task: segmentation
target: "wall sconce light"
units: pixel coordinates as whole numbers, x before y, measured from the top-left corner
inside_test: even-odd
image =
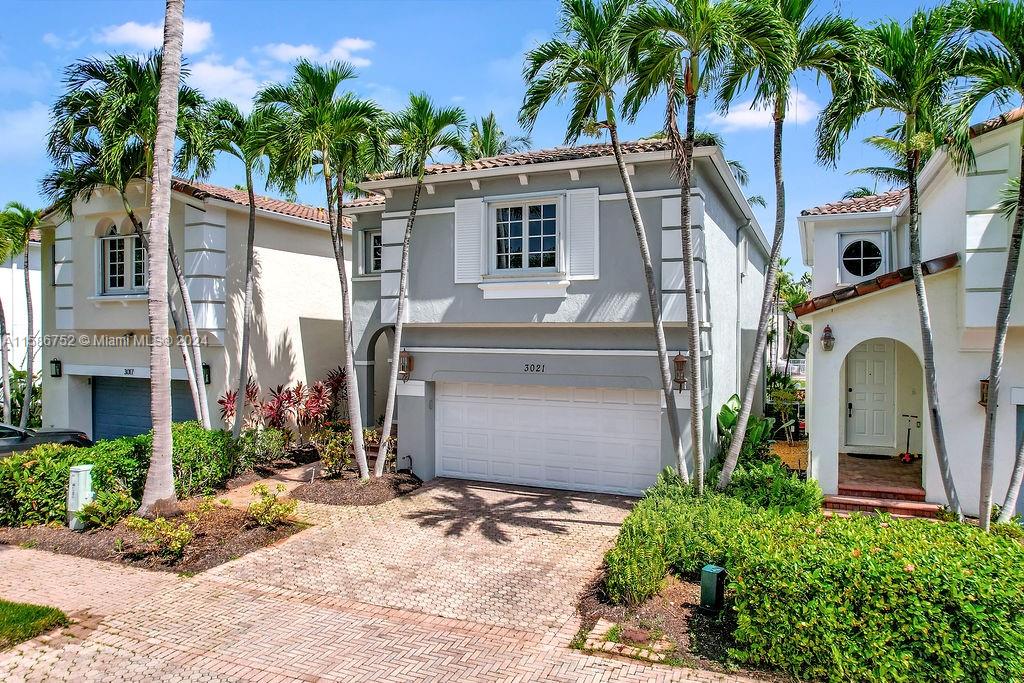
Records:
[[[202,366],[203,381],[205,385],[209,385],[211,382],[211,366],[207,363],[203,361]]]
[[[979,380],[979,405],[987,408],[989,393],[989,379],[987,378]]]
[[[677,390],[681,391],[686,388],[687,380],[687,373],[686,371],[688,359],[681,351],[673,358],[674,370],[674,382],[677,386]]]
[[[62,377],[62,360],[55,358],[50,360],[50,376],[54,378],[58,378]]]
[[[398,374],[400,379],[404,382],[406,382],[410,379],[414,364],[413,356],[407,350],[402,350],[399,355],[399,370]]]
[[[830,325],[827,324],[821,334],[820,341],[822,349],[827,352],[833,350],[836,340]]]

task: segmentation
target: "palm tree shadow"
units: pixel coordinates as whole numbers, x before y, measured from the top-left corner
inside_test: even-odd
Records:
[[[408,513],[405,518],[417,521],[422,527],[443,528],[445,536],[461,537],[470,532],[477,532],[492,543],[505,544],[512,542],[513,538],[510,532],[512,528],[527,529],[539,532],[561,534],[569,533],[569,524],[613,525],[617,523],[588,519],[582,514],[578,502],[599,500],[603,503],[628,508],[633,502],[614,496],[583,496],[570,492],[510,487],[472,482],[444,480],[435,485],[445,493],[435,493],[432,497],[440,506]],[[506,495],[497,500],[489,499],[478,492],[484,489],[502,492]]]

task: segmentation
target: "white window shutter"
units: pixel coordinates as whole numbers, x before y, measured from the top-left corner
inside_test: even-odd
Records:
[[[480,283],[483,270],[483,257],[486,240],[486,233],[484,215],[484,203],[482,199],[455,199],[454,240],[454,283]]]
[[[584,188],[568,191],[567,196],[568,214],[567,218],[568,232],[568,278],[577,280],[598,279],[599,273],[599,188]]]

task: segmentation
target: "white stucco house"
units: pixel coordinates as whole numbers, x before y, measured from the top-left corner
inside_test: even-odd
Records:
[[[117,195],[112,191],[94,194],[90,202],[76,204],[71,222],[55,214],[42,237],[42,269],[45,274],[40,309],[42,331],[54,341],[43,349],[43,426],[78,428],[96,439],[144,432],[150,428],[148,347],[133,342],[148,335],[146,258]],[[265,392],[279,384],[315,382],[343,362],[340,289],[332,245],[323,209],[257,196],[254,275],[254,311],[249,372]],[[218,397],[237,382],[248,211],[247,192],[177,179],[173,182],[170,231],[184,268],[202,342],[202,357],[210,380],[207,387],[211,420],[219,423]],[[175,420],[193,419],[195,411],[179,351],[172,350],[172,403]],[[148,187],[140,182],[130,190],[141,220],[148,224]],[[350,254],[351,232],[346,226],[343,239]],[[60,377],[54,375],[50,360],[60,360]],[[181,306],[172,273],[169,289]]]
[[[795,311],[811,328],[807,393],[810,473],[828,494],[947,502],[938,470],[924,398],[920,332],[909,258],[907,226],[908,200],[906,192],[894,191],[874,196],[835,202],[803,211],[799,219],[803,262],[812,269],[812,298]],[[1020,141],[1024,108],[974,126],[971,139],[978,164],[967,176],[957,173],[942,150],[933,155],[920,174],[920,212],[925,282],[934,334],[939,400],[953,476],[966,513],[979,514],[980,455],[985,409],[979,404],[980,380],[988,377],[996,312],[1009,238],[1009,223],[998,212],[999,193],[1011,177],[1020,177]],[[1017,291],[1012,310],[999,400],[996,439],[995,502],[1002,502],[1024,420],[1024,293]],[[898,464],[890,458],[906,451],[924,456],[919,466]],[[889,456],[890,460],[866,466],[858,456]],[[827,327],[835,343],[829,351],[820,343]]]
[[[41,238],[39,231],[33,231],[29,241],[29,275],[34,314],[32,330],[29,330],[25,291],[23,254],[19,253],[0,265],[0,294],[11,344],[10,364],[24,370],[26,363],[27,345],[26,341],[30,334],[38,337],[41,330],[41,314],[40,297],[41,293],[40,260]],[[40,352],[37,344],[35,355],[35,369],[38,373]]]

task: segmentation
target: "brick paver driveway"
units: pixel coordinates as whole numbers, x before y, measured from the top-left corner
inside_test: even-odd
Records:
[[[580,590],[593,578],[631,503],[628,499],[437,479],[415,493],[380,506],[356,508],[303,505],[302,512],[316,525],[280,544],[190,578],[118,567],[110,564],[0,546],[0,597],[58,605],[81,620],[68,632],[31,641],[0,655],[0,680],[194,680],[485,681],[726,680],[722,676],[700,671],[654,667],[579,654],[566,647],[579,627],[574,605]]]

